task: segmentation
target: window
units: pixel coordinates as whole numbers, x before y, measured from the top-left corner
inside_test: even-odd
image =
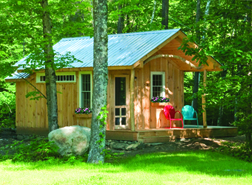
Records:
[[[76,82],[75,72],[56,72],[56,82],[65,82],[63,83],[70,82]],[[45,73],[36,73],[36,82],[39,83],[44,83],[46,79],[45,78]]]
[[[151,98],[154,97],[158,96],[165,97],[165,72],[151,72]]]
[[[79,80],[80,87],[80,91],[79,106],[83,108],[91,108],[92,106],[92,73],[91,71],[87,71],[85,72],[79,72],[79,76],[80,82]]]

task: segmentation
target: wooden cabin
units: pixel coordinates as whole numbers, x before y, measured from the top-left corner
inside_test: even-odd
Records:
[[[180,29],[144,32],[108,35],[108,77],[107,100],[108,116],[107,139],[130,140],[136,140],[146,142],[153,142],[168,141],[173,138],[232,136],[236,134],[237,128],[209,128],[205,125],[201,128],[165,129],[170,123],[165,118],[162,112],[164,107],[168,103],[151,103],[150,99],[154,96],[162,96],[170,99],[169,104],[173,105],[175,109],[180,111],[184,105],[184,72],[204,71],[206,81],[206,71],[220,71],[220,64],[216,60],[209,56],[207,61],[208,65],[197,66],[199,64],[192,60],[193,56],[188,56],[182,51],[178,49],[186,35]],[[92,108],[92,97],[93,55],[93,38],[87,37],[80,37],[78,38],[65,38],[54,45],[54,50],[61,54],[69,52],[84,63],[75,62],[71,65],[75,68],[64,68],[57,71],[57,84],[58,98],[58,123],[60,127],[76,125],[91,127],[91,118],[92,114],[75,114],[75,109],[79,107],[87,108]],[[21,77],[23,77],[39,89],[42,93],[46,94],[45,75],[43,71],[38,72],[31,75],[23,73],[23,68],[19,67],[16,74],[11,77],[6,78],[6,82],[16,82],[16,121],[17,133],[38,134],[48,134],[48,126],[46,100],[42,98],[38,100],[30,100],[24,96],[29,92],[35,89]],[[25,63],[25,58],[14,64],[17,67]],[[196,47],[195,43],[191,43],[190,47]]]

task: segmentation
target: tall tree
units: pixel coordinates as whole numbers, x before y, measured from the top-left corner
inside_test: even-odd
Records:
[[[58,116],[57,97],[56,76],[55,71],[54,56],[52,40],[52,35],[51,26],[52,28],[50,17],[48,10],[48,0],[42,0],[41,3],[42,11],[43,11],[42,15],[43,31],[43,35],[45,43],[42,45],[44,53],[45,65],[46,88],[47,101],[48,117],[48,124],[49,132],[50,132],[58,128]]]
[[[165,26],[165,29],[168,29],[168,22],[169,8],[169,0],[162,0],[162,25]]]
[[[107,24],[108,11],[107,6],[107,0],[93,0],[93,5],[94,27],[94,40],[93,73],[94,71],[93,80],[94,87],[93,90],[93,96],[94,97],[92,104],[93,109],[92,113],[91,136],[90,148],[87,162],[92,163],[104,163],[104,159],[105,155],[104,152],[105,146],[106,126],[105,122],[106,118],[107,92],[108,72],[108,47]]]
[[[120,14],[118,16],[118,20],[117,33],[122,33],[124,25],[124,17],[122,13],[120,12],[119,12]],[[122,9],[122,5],[119,1],[118,7],[118,11],[119,11]]]
[[[194,97],[192,103],[192,105],[197,112],[198,112],[198,100],[197,93],[199,88],[199,84],[200,72],[195,72],[194,75],[194,82],[193,91]],[[196,25],[200,20],[200,10],[201,12],[200,7],[201,1],[199,0],[197,0],[196,18]],[[196,34],[197,42],[200,43],[200,34],[198,30],[197,29],[196,27]]]

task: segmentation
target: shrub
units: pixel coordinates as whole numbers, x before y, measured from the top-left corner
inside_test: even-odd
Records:
[[[245,161],[252,162],[252,148],[251,144],[247,143],[248,142],[240,144],[238,143],[234,143],[224,142],[226,143],[221,143],[224,145],[215,150],[218,150],[216,151],[221,152],[227,154]]]

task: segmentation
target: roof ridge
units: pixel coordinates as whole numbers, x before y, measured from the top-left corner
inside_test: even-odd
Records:
[[[88,38],[89,39],[93,37],[88,36],[84,36],[82,37],[69,37],[63,38],[59,41],[75,40],[79,40],[86,39]]]
[[[115,36],[124,36],[139,35],[149,34],[160,33],[174,31],[178,31],[182,29],[168,29],[166,30],[157,30],[151,31],[137,32],[125,33],[113,34],[109,34],[108,37]],[[91,39],[94,37],[86,36],[82,36],[84,37],[71,37],[63,38],[59,41],[65,41],[76,40]]]
[[[157,30],[151,31],[137,32],[126,33],[112,34],[107,35],[109,36],[113,36],[126,35],[142,35],[148,33],[159,33],[171,31],[178,31],[182,29],[168,29],[166,30]]]

